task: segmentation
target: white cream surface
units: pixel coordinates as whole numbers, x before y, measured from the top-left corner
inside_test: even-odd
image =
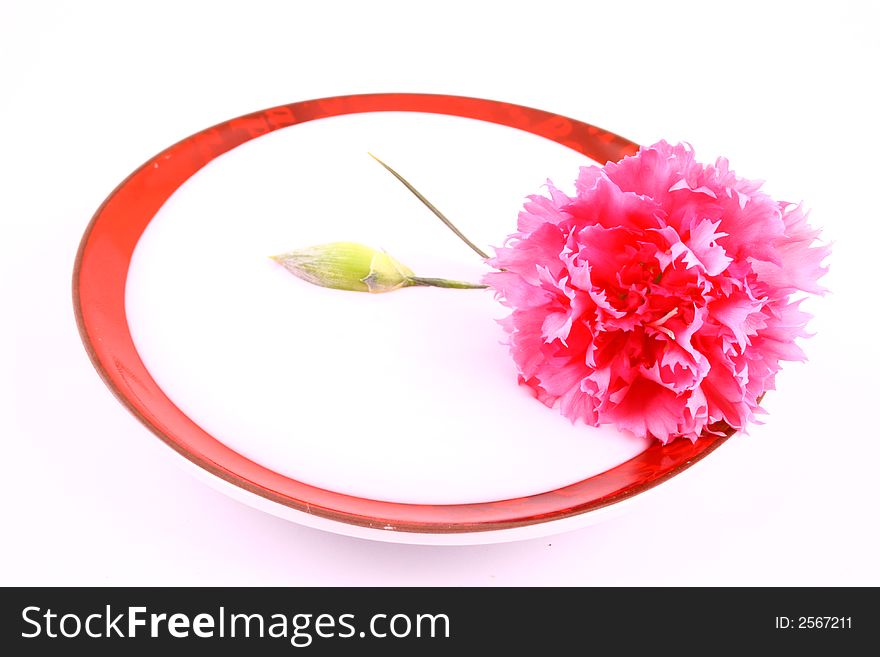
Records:
[[[408,113],[375,113],[319,120],[270,133],[217,158],[187,181],[157,213],[137,245],[126,284],[126,310],[137,349],[153,377],[178,407],[221,442],[262,465],[306,483],[353,495],[398,502],[444,504],[502,500],[559,488],[622,463],[644,450],[648,443],[608,427],[574,425],[521,389],[497,319],[508,313],[487,291],[410,288],[382,296],[318,288],[295,278],[267,257],[273,254],[331,241],[356,241],[384,249],[422,276],[478,280],[488,267],[367,154],[372,151],[404,175],[473,240],[487,250],[513,231],[525,196],[539,192],[548,177],[569,192],[579,166],[593,164],[583,156],[557,144],[517,130],[462,118]]]

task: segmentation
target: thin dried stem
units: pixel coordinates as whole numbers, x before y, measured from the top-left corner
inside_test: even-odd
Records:
[[[402,176],[387,164],[371,153],[367,153],[396,178],[415,196],[445,224],[449,229],[483,259],[488,259],[489,255],[482,250],[470,240],[441,212],[429,201],[411,184]]]

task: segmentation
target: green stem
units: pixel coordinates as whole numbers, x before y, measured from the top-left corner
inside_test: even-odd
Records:
[[[474,251],[484,259],[488,259],[489,255],[482,250],[471,241],[447,218],[411,184],[396,171],[380,159],[371,153],[367,153],[396,178],[431,211],[457,236]]]
[[[488,287],[487,285],[466,282],[447,279],[410,276],[408,280],[410,281],[410,285],[419,286],[425,286],[460,289],[484,289]]]

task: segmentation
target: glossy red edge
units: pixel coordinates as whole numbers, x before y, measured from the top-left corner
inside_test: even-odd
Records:
[[[138,238],[163,204],[187,179],[213,159],[243,143],[278,129],[316,119],[348,114],[384,111],[421,112],[465,117],[513,127],[555,141],[602,163],[636,153],[638,145],[620,136],[576,120],[532,108],[490,100],[446,95],[388,93],[332,97],[288,104],[234,118],[186,138],[147,161],[119,185],[99,207],[84,234],[76,258],[73,280],[74,311],[83,342],[94,366],[115,396],[152,432],[186,458],[211,473],[243,489],[302,512],[359,526],[417,533],[455,533],[505,529],[556,520],[598,509],[634,496],[674,476],[714,450],[732,434],[705,436],[693,443],[682,438],[663,447],[658,441],[636,457],[600,474],[559,489],[526,497],[483,503],[446,505],[403,504],[360,498],[318,488],[284,476],[250,460],[221,443],[188,418],[161,390],[141,361],[128,328],[124,302],[126,276]]]

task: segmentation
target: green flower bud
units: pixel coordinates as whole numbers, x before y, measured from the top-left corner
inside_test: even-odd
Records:
[[[413,272],[388,254],[357,243],[345,242],[336,242],[306,248],[271,257],[294,275],[312,284],[335,289],[376,293],[388,292],[414,284],[412,280]]]

